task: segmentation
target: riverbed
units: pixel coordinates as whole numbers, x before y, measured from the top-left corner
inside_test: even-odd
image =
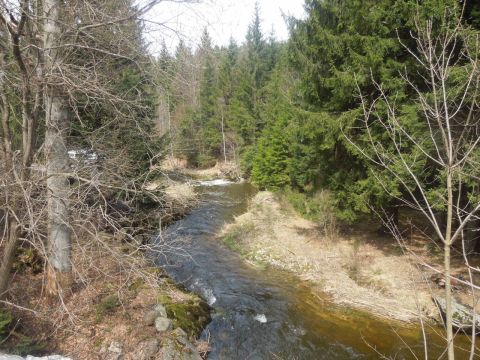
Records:
[[[367,314],[336,305],[326,296],[312,289],[310,284],[287,272],[270,267],[260,267],[250,264],[222,244],[216,236],[224,224],[246,211],[249,199],[256,193],[255,188],[247,183],[229,183],[221,181],[196,183],[201,199],[200,205],[191,211],[188,215],[165,230],[161,236],[163,243],[172,245],[167,256],[158,259],[159,263],[175,281],[203,297],[213,309],[212,320],[202,333],[201,338],[210,342],[211,350],[208,359],[377,359],[384,355],[389,358],[406,359],[424,358],[424,343],[422,333],[419,327],[381,320]],[[440,336],[435,334],[440,329],[430,329],[427,336],[429,358],[440,358],[444,345]],[[469,341],[465,338],[462,342],[466,348]],[[460,354],[458,358],[467,357]]]

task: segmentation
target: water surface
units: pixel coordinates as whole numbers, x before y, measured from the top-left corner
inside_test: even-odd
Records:
[[[236,254],[221,244],[215,236],[224,224],[232,221],[234,217],[246,211],[249,199],[255,194],[255,189],[247,183],[232,184],[218,181],[200,183],[198,189],[202,199],[201,204],[187,216],[168,228],[162,235],[165,242],[172,245],[167,256],[159,259],[159,263],[173,279],[205,298],[213,308],[212,320],[201,336],[209,340],[212,348],[208,359],[380,359],[383,355],[395,359],[416,359],[412,352],[417,354],[420,359],[424,358],[422,336],[419,327],[405,327],[393,322],[387,322],[357,311],[346,309],[333,304],[328,298],[313,291],[310,285],[287,272],[272,268],[261,269],[248,264]],[[428,331],[429,358],[436,359],[442,355],[443,343],[434,331]],[[462,339],[463,346],[468,347],[468,339]],[[457,358],[468,358],[464,355]]]

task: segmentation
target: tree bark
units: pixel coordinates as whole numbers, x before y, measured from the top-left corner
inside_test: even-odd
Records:
[[[7,228],[8,239],[6,244],[3,250],[2,262],[0,266],[0,298],[4,297],[8,288],[9,281],[16,250],[18,246],[19,238],[18,229],[18,225],[17,221],[13,218],[9,220],[8,217],[5,221],[5,225]]]
[[[451,261],[452,229],[453,217],[453,195],[452,172],[450,165],[447,169],[447,214],[446,229],[444,247],[444,260],[445,282],[446,324],[447,346],[448,360],[454,360],[453,324],[451,277],[451,269],[450,265]]]
[[[224,114],[223,107],[222,105],[221,114],[221,126],[222,136],[223,150],[224,160],[225,164],[227,162],[226,147],[226,143],[224,127]]]
[[[5,88],[5,61],[6,53],[0,56],[0,94],[1,130],[0,134],[2,138],[1,145],[4,160],[3,169],[5,178],[9,185],[13,185],[15,179],[13,174],[14,166],[12,143],[12,133],[10,127],[10,110]],[[5,210],[4,230],[1,234],[6,234],[1,261],[0,270],[0,298],[4,297],[8,288],[11,272],[15,254],[19,241],[17,221],[10,214],[10,210]],[[11,203],[12,206],[15,206],[15,196],[10,195],[8,191],[4,191],[5,204]]]
[[[66,174],[69,170],[69,159],[66,144],[66,132],[68,128],[68,117],[62,96],[58,88],[52,84],[52,79],[61,65],[60,56],[55,47],[59,42],[60,32],[59,13],[61,4],[60,0],[44,0],[45,22],[44,26],[45,74],[51,78],[47,82],[45,95],[46,115],[46,125],[45,146],[47,165],[48,230],[48,279],[47,292],[51,295],[58,295],[63,291],[70,287],[72,278],[71,249],[71,233],[69,221],[70,193],[68,178]]]

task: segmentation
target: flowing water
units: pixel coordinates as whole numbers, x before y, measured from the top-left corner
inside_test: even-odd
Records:
[[[212,320],[202,334],[202,338],[209,339],[212,349],[208,359],[380,359],[382,354],[395,359],[415,359],[412,350],[424,358],[421,331],[415,327],[408,328],[376,319],[368,315],[337,306],[323,296],[319,296],[312,291],[308,283],[302,281],[290,273],[271,268],[261,269],[250,265],[222,244],[215,236],[224,224],[232,221],[234,216],[245,212],[249,199],[255,194],[255,189],[247,183],[229,184],[219,181],[201,183],[197,190],[201,193],[202,203],[187,216],[164,231],[163,238],[173,251],[167,257],[159,259],[159,263],[173,279],[202,296],[213,308]],[[428,341],[430,358],[438,358],[443,348],[441,340],[431,330]]]

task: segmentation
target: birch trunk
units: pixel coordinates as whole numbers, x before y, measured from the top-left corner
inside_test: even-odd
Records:
[[[71,234],[69,222],[69,198],[70,192],[68,179],[66,174],[69,170],[69,159],[66,144],[66,132],[68,128],[68,115],[59,89],[52,85],[52,80],[47,82],[45,97],[46,113],[46,124],[45,147],[47,163],[48,228],[48,284],[47,289],[50,295],[57,295],[70,286],[72,266],[71,261]],[[59,13],[61,4],[60,0],[44,0],[45,22],[44,26],[45,66],[47,76],[53,77],[61,65],[59,54],[55,47],[58,43],[60,35]]]

